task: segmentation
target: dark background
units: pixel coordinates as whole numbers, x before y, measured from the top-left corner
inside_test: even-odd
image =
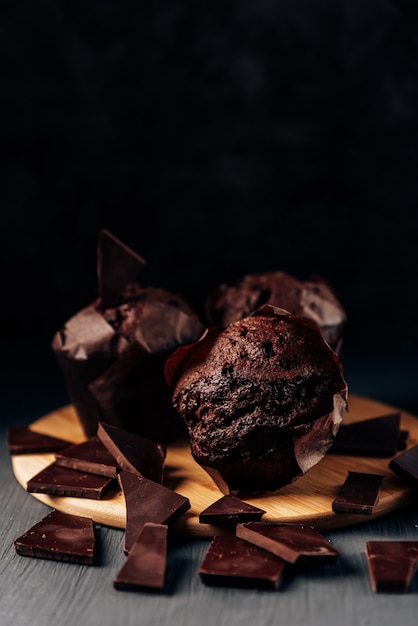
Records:
[[[342,356],[356,390],[373,378],[376,393],[415,409],[418,403],[415,387],[418,349],[417,312],[418,164],[418,11],[415,3],[402,0],[250,0],[214,2],[173,0],[129,2],[83,0],[80,4],[61,0],[2,2],[0,26],[1,72],[0,118],[1,164],[1,334],[5,365],[15,382],[28,370],[36,373],[38,395],[53,383],[58,395],[64,393],[49,350],[54,331],[96,295],[96,246],[100,228],[107,228],[148,260],[143,282],[181,292],[199,307],[217,283],[234,281],[247,273],[281,268],[302,279],[316,271],[330,282],[346,309],[349,321]],[[390,396],[391,381],[387,366],[405,381],[399,396]]]

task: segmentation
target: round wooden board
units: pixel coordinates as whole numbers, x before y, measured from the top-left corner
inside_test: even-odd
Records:
[[[245,499],[250,503],[266,511],[262,521],[302,522],[310,524],[321,530],[341,527],[363,522],[387,514],[411,503],[416,497],[415,491],[407,486],[388,468],[389,458],[363,457],[329,454],[298,480],[272,494]],[[184,535],[207,537],[223,533],[220,527],[199,523],[199,513],[223,495],[203,469],[192,459],[187,441],[177,441],[167,447],[164,484],[190,499],[191,507],[173,526],[175,531]],[[372,515],[333,513],[332,502],[349,471],[375,473],[384,475],[379,501]],[[56,497],[40,494],[30,494],[46,504],[61,511],[90,517],[97,523],[124,529],[126,523],[125,504],[123,494],[119,491],[101,500],[69,497]],[[344,419],[345,424],[398,411],[401,411],[401,428],[409,431],[408,447],[418,444],[418,418],[395,407],[365,398],[352,395],[349,400],[349,410]],[[80,423],[72,406],[65,406],[41,418],[32,424],[31,428],[35,431],[63,438],[75,443],[83,441],[85,437]],[[12,460],[13,471],[19,483],[26,489],[26,482],[55,459],[53,454],[13,455]]]

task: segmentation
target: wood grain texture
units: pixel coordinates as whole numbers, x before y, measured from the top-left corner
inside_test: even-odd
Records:
[[[323,530],[358,524],[397,510],[413,502],[415,497],[414,491],[403,483],[388,467],[389,458],[357,457],[337,454],[327,456],[298,480],[272,494],[250,498],[246,501],[265,510],[264,521],[305,522]],[[193,460],[187,442],[183,440],[170,444],[167,449],[164,485],[189,498],[192,508],[175,523],[174,530],[181,535],[209,537],[224,531],[215,525],[199,524],[198,514],[222,495],[210,477]],[[378,504],[372,516],[337,513],[332,512],[332,502],[349,471],[384,474],[384,479]],[[27,494],[46,504],[62,511],[92,517],[97,523],[124,529],[126,521],[125,506],[123,494],[119,492],[99,501],[80,498],[56,497],[40,494]],[[349,396],[349,410],[343,422],[349,423],[401,410],[401,428],[410,431],[408,447],[418,443],[418,418],[395,407],[359,396]],[[73,406],[64,406],[36,421],[30,426],[36,431],[68,439],[75,443],[83,441],[85,437]],[[26,481],[55,459],[51,454],[16,456],[12,458],[13,472],[19,483],[26,489]]]

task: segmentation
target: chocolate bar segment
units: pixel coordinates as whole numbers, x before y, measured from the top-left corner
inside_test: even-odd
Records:
[[[392,541],[368,541],[366,544],[366,555],[370,581],[373,591],[377,592],[398,593],[403,593],[407,592],[413,577],[418,567],[418,541]]]
[[[351,513],[369,515],[373,513],[374,508],[377,504],[383,479],[382,475],[373,474],[358,472],[348,472],[348,475],[332,504],[332,511],[339,513]]]
[[[400,413],[394,413],[377,417],[346,425],[342,424],[329,451],[331,453],[347,454],[384,457],[391,456],[397,452],[400,439]]]
[[[189,499],[164,486],[128,471],[124,470],[117,476],[125,498],[126,508],[126,527],[124,539],[124,551],[128,554],[145,523],[150,522],[168,525],[176,520],[191,507]]]
[[[120,468],[115,459],[97,437],[92,437],[84,442],[70,446],[55,455],[56,464],[65,467],[76,470],[100,475],[115,478],[120,471]]]
[[[147,264],[145,260],[107,230],[103,229],[100,232],[97,253],[97,261],[98,289],[102,308],[116,305],[121,293],[128,283],[134,281],[141,270]]]
[[[212,541],[201,563],[199,570],[199,577],[205,585],[217,586],[256,588],[274,590],[278,589],[282,583],[286,562],[282,559],[232,535],[230,536],[215,536]]]
[[[89,518],[64,513],[57,510],[54,510],[14,541],[16,551],[19,555],[91,565],[94,563],[96,552],[96,545],[93,521]]]
[[[236,524],[240,522],[251,521],[256,521],[260,520],[265,511],[249,504],[232,495],[225,495],[199,513],[199,522],[207,524]]]
[[[44,434],[39,433],[32,430],[26,426],[10,426],[7,431],[7,443],[8,451],[12,454],[33,454],[52,453],[67,448],[72,442]]]
[[[61,496],[88,498],[97,500],[102,498],[109,487],[114,483],[114,479],[108,477],[75,470],[60,466],[55,461],[37,474],[27,482],[27,491],[31,493],[40,493]]]
[[[418,487],[418,444],[401,453],[389,462],[389,468],[400,477],[413,486]]]
[[[161,484],[163,481],[163,475],[164,463],[166,455],[166,446],[120,428],[105,423],[99,422],[97,432],[98,438],[114,458],[119,466],[123,469],[147,478]]]
[[[324,562],[334,562],[339,558],[339,553],[314,527],[303,524],[257,522],[239,523],[236,529],[236,536],[268,551],[290,563],[319,561]]]
[[[114,588],[120,590],[142,590],[159,591],[164,587],[167,553],[167,525],[151,523],[145,523],[141,532],[132,546],[124,564],[117,574],[113,582]]]

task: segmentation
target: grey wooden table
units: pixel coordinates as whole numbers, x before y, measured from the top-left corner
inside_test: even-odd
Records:
[[[198,567],[209,544],[209,539],[194,539],[170,538],[166,588],[162,594],[115,591],[111,583],[125,557],[122,550],[123,532],[115,528],[97,527],[100,552],[97,566],[83,566],[17,556],[13,544],[14,539],[43,517],[50,509],[35,499],[18,484],[13,474],[5,440],[6,427],[13,423],[29,423],[66,400],[58,378],[38,368],[38,373],[24,379],[18,359],[14,365],[9,361],[10,368],[0,387],[1,424],[0,435],[0,626],[41,626],[57,623],[63,626],[113,626],[117,624],[155,626],[183,626],[288,625],[316,625],[411,626],[418,623],[418,573],[408,593],[403,595],[375,594],[370,588],[364,551],[366,541],[372,539],[399,539],[418,540],[418,505],[375,521],[324,533],[342,555],[337,564],[312,567],[288,578],[280,590],[274,592],[206,587],[199,579]],[[387,397],[387,387],[372,383],[375,378],[361,369],[365,362],[353,366],[357,373],[350,374],[353,390],[384,401],[402,401],[402,389],[411,389],[410,368],[401,374],[397,368],[399,378],[394,397]],[[411,411],[417,398],[405,395],[406,408]]]

